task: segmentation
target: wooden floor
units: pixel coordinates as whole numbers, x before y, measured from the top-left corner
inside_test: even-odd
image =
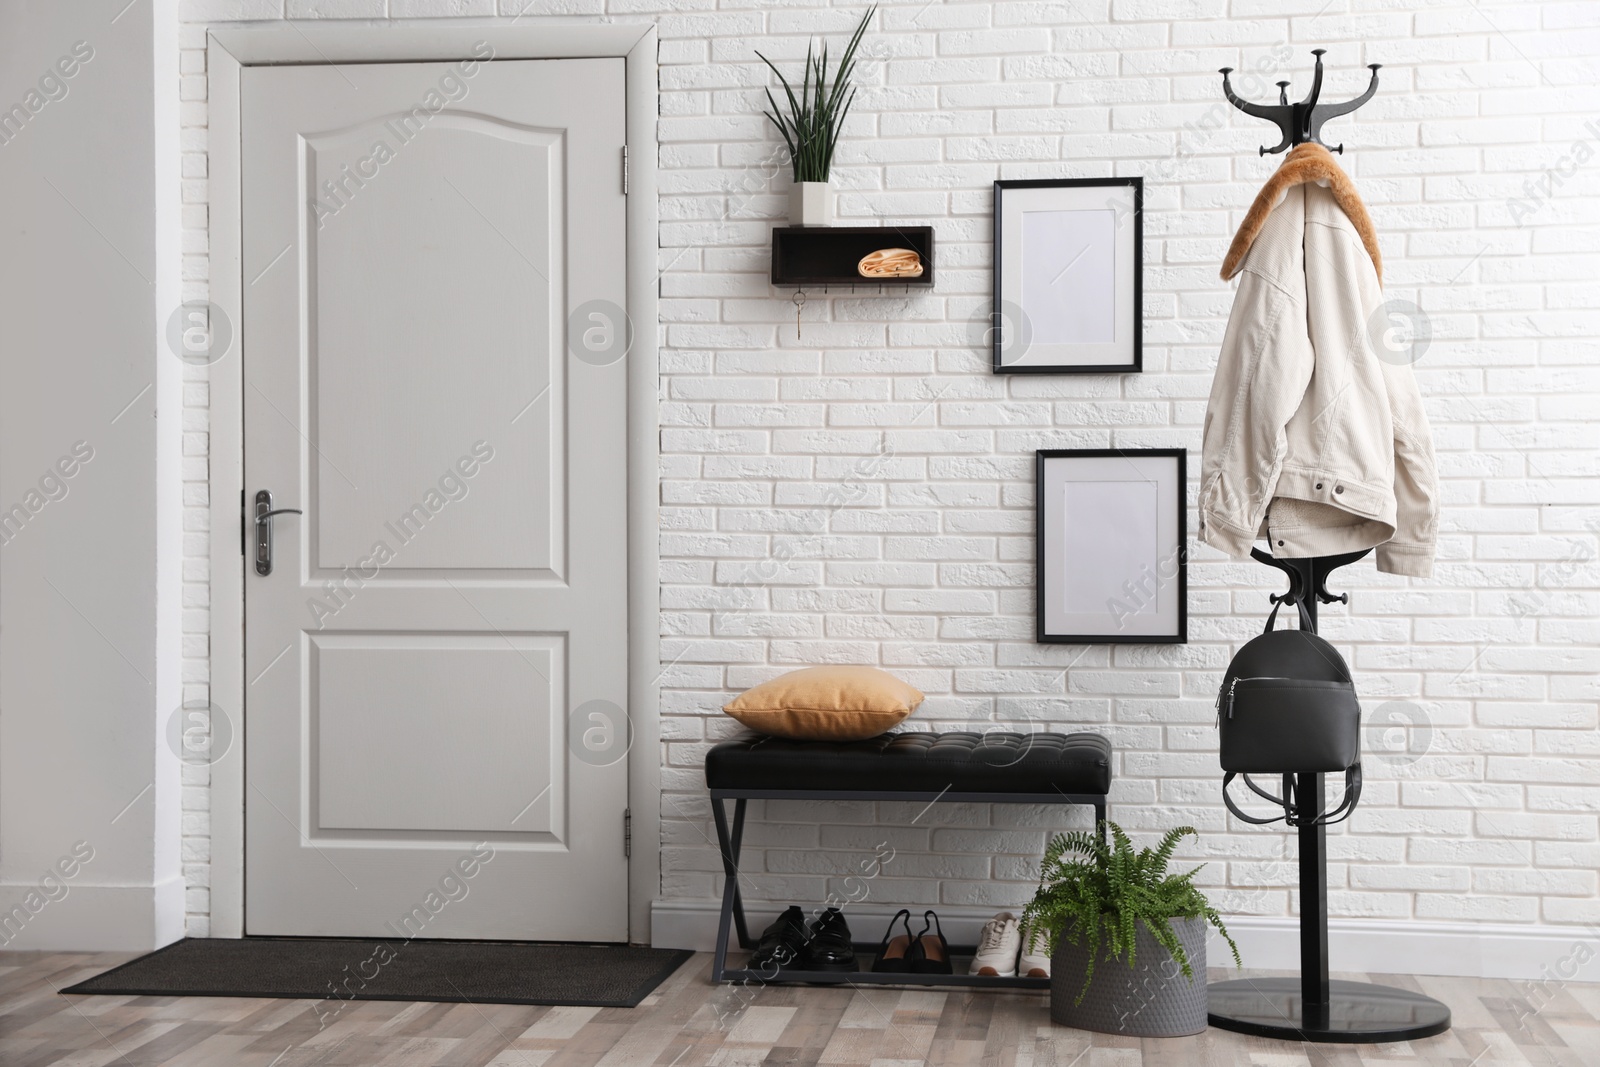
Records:
[[[1492,980],[1388,977],[1381,980],[1434,995],[1453,1007],[1456,1028],[1444,1035],[1412,1044],[1353,1046],[1288,1044],[1212,1030],[1193,1038],[1145,1041],[1091,1034],[1050,1025],[1045,994],[771,986],[743,991],[709,984],[709,955],[697,955],[635,1010],[353,1001],[319,1026],[326,1002],[259,999],[63,996],[55,990],[130,958],[127,954],[0,953],[0,1064],[4,1067],[101,1067],[107,1065],[290,1067],[317,1064],[374,1067],[563,1067],[570,1065],[685,1067],[844,1065],[899,1067],[927,1064],[1005,1067],[1369,1067],[1410,1064],[1486,1067],[1493,1065],[1600,1066],[1600,984],[1528,989],[1523,984]]]

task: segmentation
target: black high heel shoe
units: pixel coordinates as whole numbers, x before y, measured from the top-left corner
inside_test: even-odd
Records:
[[[909,909],[902,909],[890,920],[871,970],[882,973],[905,973],[912,969],[910,965],[917,952],[917,942],[909,927]],[[893,935],[896,922],[901,922],[906,933],[898,936]]]
[[[915,940],[915,957],[909,961],[909,970],[916,973],[953,974],[947,941],[942,933],[942,927],[935,912],[929,909],[924,915],[924,927]],[[930,928],[937,932],[929,934]]]

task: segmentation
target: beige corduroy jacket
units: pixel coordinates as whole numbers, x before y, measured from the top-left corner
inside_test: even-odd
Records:
[[[1221,276],[1240,279],[1205,416],[1199,509],[1200,539],[1236,557],[1245,557],[1259,536],[1279,558],[1322,556],[1375,547],[1379,571],[1422,577],[1432,574],[1440,498],[1431,433],[1411,368],[1403,359],[1379,359],[1372,340],[1373,322],[1386,315],[1376,234],[1352,183],[1322,145],[1297,145],[1255,200],[1228,253]]]

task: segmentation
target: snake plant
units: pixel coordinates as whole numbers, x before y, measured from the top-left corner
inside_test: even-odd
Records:
[[[804,75],[798,96],[788,80],[768,58],[758,51],[757,55],[779,79],[786,97],[787,109],[780,108],[770,89],[765,90],[771,110],[764,113],[779,131],[790,154],[793,180],[797,182],[827,182],[839,132],[856,93],[850,82],[854,70],[856,53],[869,21],[876,9],[876,4],[865,13],[844,50],[830,84],[826,83],[828,63],[828,45],[824,41],[817,55],[813,44],[808,44]]]

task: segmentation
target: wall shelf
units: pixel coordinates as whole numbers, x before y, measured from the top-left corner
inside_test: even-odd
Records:
[[[807,288],[841,286],[879,288],[886,286],[930,287],[934,284],[933,231],[931,226],[890,226],[886,227],[776,227],[773,232],[771,278],[772,285]],[[923,275],[915,278],[867,278],[859,275],[857,265],[864,256],[882,248],[906,248],[917,252],[923,263]]]

